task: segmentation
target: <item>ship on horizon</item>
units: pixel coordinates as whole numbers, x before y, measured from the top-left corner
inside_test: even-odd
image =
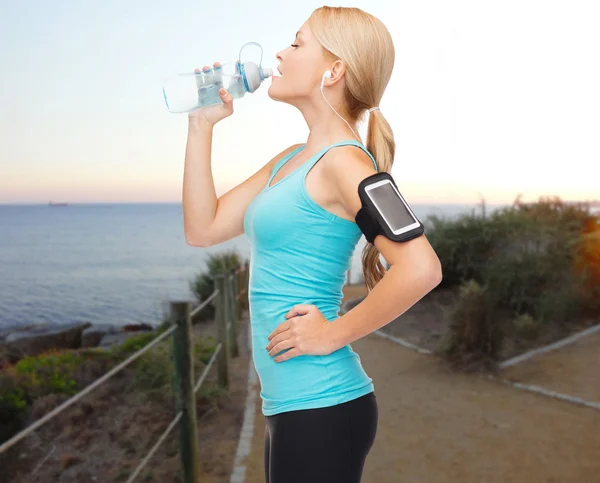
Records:
[[[68,206],[68,203],[66,202],[57,202],[49,201],[48,205],[51,206]]]

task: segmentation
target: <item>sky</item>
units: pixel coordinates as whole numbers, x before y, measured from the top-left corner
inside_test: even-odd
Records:
[[[170,114],[163,99],[162,85],[170,76],[209,64],[236,60],[242,45],[253,40],[264,47],[263,67],[277,67],[276,53],[293,43],[295,33],[320,3],[307,0],[300,2],[230,0],[226,2],[131,0],[0,1],[0,203],[96,202],[180,202],[187,134],[187,114]],[[599,3],[595,1],[511,0],[492,2],[458,0],[406,1],[372,0],[327,4],[360,8],[382,19],[392,35],[396,52],[394,71],[379,107],[394,131],[397,149],[391,173],[407,201],[417,203],[478,203],[482,197],[489,203],[511,203],[520,193],[523,200],[535,200],[542,196],[558,196],[565,200],[600,199],[600,56]],[[292,144],[306,142],[309,131],[298,109],[267,97],[269,79],[255,92],[235,101],[235,114],[214,126],[212,169],[218,197],[244,181],[275,155]],[[250,46],[243,54],[250,60],[259,61],[260,50]],[[364,140],[365,123],[358,129]]]

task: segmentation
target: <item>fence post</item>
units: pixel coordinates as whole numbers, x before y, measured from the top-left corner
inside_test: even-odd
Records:
[[[171,302],[171,311],[174,321],[177,325],[177,329],[173,333],[173,340],[177,409],[183,413],[179,423],[180,457],[181,462],[183,483],[198,483],[198,454],[196,409],[194,389],[194,378],[191,336],[190,302]]]
[[[237,300],[237,275],[236,270],[232,270],[230,275],[228,277],[229,282],[230,304],[230,310],[231,328],[229,332],[231,347],[231,357],[239,357],[238,336],[238,306],[239,304]]]
[[[226,278],[225,274],[219,273],[214,276],[215,286],[219,292],[215,299],[216,313],[216,317],[215,321],[218,329],[217,342],[222,344],[220,352],[218,356],[218,379],[219,385],[223,388],[229,388],[228,366],[229,348],[229,343],[227,334],[228,306],[227,299]]]

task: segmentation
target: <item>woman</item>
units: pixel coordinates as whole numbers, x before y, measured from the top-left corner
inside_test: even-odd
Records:
[[[311,130],[306,143],[289,147],[267,163],[263,168],[217,200],[210,166],[213,125],[233,112],[232,96],[221,90],[223,104],[190,112],[183,187],[184,228],[187,242],[194,246],[212,246],[245,233],[251,245],[249,296],[253,359],[261,384],[262,411],[266,421],[264,456],[266,483],[360,482],[365,460],[374,442],[378,424],[378,407],[372,379],[367,375],[350,343],[393,320],[437,285],[441,279],[439,261],[424,236],[399,244],[379,235],[363,252],[363,269],[369,296],[346,315],[338,316],[346,274],[361,232],[353,218],[361,206],[357,188],[360,181],[375,172],[391,170],[395,148],[392,131],[378,107],[392,72],[395,52],[391,37],[385,26],[376,18],[359,9],[322,7],[314,11],[297,33],[293,44],[277,54],[281,76],[273,79],[268,92],[272,99],[290,104],[301,112]],[[370,117],[366,148],[357,135],[356,123],[365,113]],[[380,253],[392,267],[386,272],[380,261]]]

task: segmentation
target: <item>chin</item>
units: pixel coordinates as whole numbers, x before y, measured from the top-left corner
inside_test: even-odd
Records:
[[[270,98],[276,101],[286,103],[295,106],[295,99],[297,99],[297,96],[291,95],[289,93],[281,92],[283,90],[274,84],[271,84],[268,89],[267,93]]]
[[[268,89],[268,96],[272,99],[276,101],[284,101],[280,94],[277,92],[277,88],[272,84],[271,84]]]

